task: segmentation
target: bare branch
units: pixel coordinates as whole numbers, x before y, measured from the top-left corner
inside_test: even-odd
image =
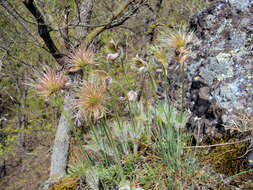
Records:
[[[186,149],[201,148],[210,148],[214,147],[227,146],[236,144],[246,142],[252,139],[252,137],[250,137],[243,140],[234,142],[227,143],[217,144],[210,145],[196,146],[188,146],[182,148]]]
[[[68,18],[70,11],[70,7],[68,6],[66,6],[64,12],[63,17],[63,21],[64,29],[61,29],[60,32],[62,39],[63,37],[64,43],[66,48],[69,49],[71,48],[72,44],[69,38],[68,27],[67,28],[68,24]]]
[[[38,32],[41,38],[42,38],[46,45],[49,50],[49,51],[59,64],[62,64],[61,59],[63,56],[64,55],[60,54],[53,41],[49,33],[49,28],[51,28],[47,25],[46,25],[43,17],[41,13],[35,5],[34,2],[34,0],[26,0],[22,2],[35,18],[38,24]]]
[[[88,36],[85,38],[84,43],[87,45],[89,45],[93,40],[98,35],[105,30],[108,29],[121,25],[134,14],[143,3],[146,0],[129,0],[123,4],[119,9],[119,10],[114,13],[112,17],[108,21],[110,24],[103,26],[95,28],[92,32],[90,32]],[[127,14],[120,17],[130,6],[133,6],[133,10],[132,8]]]
[[[12,17],[18,21],[18,22],[23,28],[32,38],[37,44],[40,44],[38,40],[39,39],[35,39],[37,38],[32,35],[34,34],[32,34],[24,23],[22,18],[21,18],[19,14],[10,3],[6,0],[0,0],[0,5],[6,10],[8,14],[12,16]]]
[[[81,23],[81,18],[80,14],[79,3],[81,3],[77,0],[74,0],[76,7],[77,11],[78,23],[78,24]]]

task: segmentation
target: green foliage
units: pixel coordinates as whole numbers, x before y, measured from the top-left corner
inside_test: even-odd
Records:
[[[90,134],[91,139],[85,147],[87,150],[96,152],[100,159],[96,156],[91,159],[99,164],[98,171],[99,177],[103,184],[107,187],[119,184],[126,179],[135,184],[141,184],[145,189],[149,189],[158,184],[160,187],[171,186],[181,188],[185,183],[190,184],[196,176],[198,176],[196,169],[196,159],[191,157],[189,152],[184,152],[183,147],[187,139],[180,131],[184,127],[185,121],[185,116],[181,119],[181,114],[171,107],[166,104],[150,106],[147,110],[141,103],[133,102],[129,105],[131,115],[129,119],[124,121],[119,118],[114,122],[106,124],[106,120],[92,127]],[[87,175],[82,168],[73,170],[71,174],[76,171],[74,175],[79,176],[81,174]],[[149,154],[154,158],[151,163],[147,162],[148,157],[145,154]],[[122,169],[124,178],[120,175]],[[150,151],[146,148],[149,147]],[[166,180],[174,179],[170,181]],[[161,173],[163,174],[161,178]]]
[[[105,188],[109,188],[115,186],[120,183],[121,180],[118,174],[118,167],[115,165],[111,165],[107,167],[103,165],[100,165],[98,168],[98,174],[100,179],[102,183]]]
[[[17,134],[15,133],[14,135],[7,130],[6,129],[6,134],[9,134],[6,139],[4,139],[4,143],[2,145],[0,142],[0,156],[2,157],[6,157],[6,155],[11,154],[15,155],[16,154],[15,150],[16,152],[16,144]]]
[[[85,177],[91,188],[96,189],[99,179],[105,189],[116,188],[125,184],[131,184],[133,188],[140,187],[147,189],[184,189],[198,187],[198,183],[204,184],[208,179],[207,175],[200,172],[197,157],[190,151],[186,151],[184,147],[189,137],[184,131],[187,116],[183,109],[179,112],[169,104],[167,96],[162,103],[155,96],[157,82],[154,78],[154,70],[158,68],[164,71],[160,79],[166,79],[166,64],[172,55],[168,49],[163,48],[158,44],[150,46],[149,52],[145,52],[145,35],[150,35],[161,26],[167,26],[178,28],[188,22],[189,16],[195,13],[206,4],[207,0],[168,0],[163,2],[161,10],[149,20],[150,12],[141,12],[145,7],[135,14],[127,24],[121,28],[106,30],[97,37],[96,41],[101,47],[99,53],[97,53],[95,69],[106,70],[109,64],[108,74],[113,78],[113,82],[108,90],[111,99],[107,103],[107,116],[96,123],[91,122],[84,124],[91,126],[85,146],[81,142],[82,129],[76,129],[69,116],[66,115],[70,123],[79,146],[85,159],[70,166],[68,171],[70,178],[64,178],[50,190],[63,189],[70,190],[77,187],[77,178]],[[8,15],[0,15],[1,34],[4,38],[16,40],[14,46],[12,40],[5,40],[11,56],[5,61],[4,73],[6,74],[0,85],[5,87],[5,91],[1,93],[6,101],[5,112],[9,114],[8,121],[2,130],[6,134],[6,138],[0,146],[0,156],[5,156],[10,153],[15,153],[17,138],[19,134],[42,137],[53,133],[57,124],[60,113],[59,105],[62,101],[62,97],[51,97],[49,102],[34,96],[32,90],[29,88],[27,99],[19,98],[16,82],[25,83],[24,76],[30,76],[34,68],[40,69],[41,65],[55,65],[55,60],[39,47],[29,42],[24,43],[12,30],[12,24],[4,17]],[[47,0],[35,2],[46,16],[44,20],[53,28],[58,28],[64,26],[63,15],[65,7],[69,6],[70,10],[69,21],[75,20],[78,11],[74,0],[65,0],[61,2]],[[121,0],[113,1],[96,1],[90,25],[104,24],[108,9],[115,10],[125,3]],[[115,48],[108,43],[113,39],[125,48],[123,56],[112,62],[108,63],[106,59],[108,53],[116,53]],[[144,73],[139,73],[138,67],[130,67],[134,61],[132,59],[137,53],[142,56],[148,54],[146,69]],[[26,108],[21,108],[21,112],[27,120],[26,126],[17,126],[15,119],[18,106],[10,97],[19,101]],[[57,31],[51,31],[50,34],[57,46],[61,50],[65,49],[61,34]],[[104,26],[89,28],[91,32],[87,35],[86,42],[92,39],[103,30]],[[130,102],[127,97],[127,92],[131,90],[137,91],[141,100]],[[75,46],[78,41],[76,28],[70,26],[69,31],[69,36]],[[19,13],[29,20],[36,22],[26,9],[20,9]],[[94,71],[93,67],[83,69],[84,79],[88,79],[88,74]],[[20,36],[28,37],[19,24],[16,29]],[[11,2],[17,7],[22,7],[22,2],[17,0]],[[37,25],[31,25],[31,32],[37,34]],[[147,1],[151,7],[155,7],[157,2],[153,1]],[[217,159],[217,166],[224,164],[221,159]],[[213,156],[222,158],[218,153]],[[154,87],[151,91],[148,85]],[[234,153],[241,147],[236,147]],[[25,90],[21,88],[21,95]],[[147,27],[145,22],[150,22]],[[182,99],[184,94],[182,90]]]
[[[77,176],[75,177],[81,177],[86,175],[87,167],[85,163],[83,162],[79,162],[74,165],[69,165],[68,171],[68,175],[71,177]]]

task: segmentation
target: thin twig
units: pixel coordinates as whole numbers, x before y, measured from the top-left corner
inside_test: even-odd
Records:
[[[214,147],[225,146],[232,145],[240,143],[249,141],[249,139],[250,141],[252,137],[248,137],[250,138],[247,138],[243,140],[235,142],[228,143],[216,144],[211,145],[197,146],[192,146],[182,147],[185,149],[200,148],[209,148]]]

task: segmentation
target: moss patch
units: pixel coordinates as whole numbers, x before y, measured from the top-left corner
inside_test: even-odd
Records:
[[[54,186],[49,189],[50,190],[74,190],[76,189],[78,185],[78,181],[76,177],[70,177],[72,178],[66,177],[65,177],[60,180],[60,181],[53,185]]]
[[[243,142],[241,143],[237,143],[232,145],[222,146],[218,146],[214,148],[213,148],[207,153],[206,154],[206,149],[201,151],[200,150],[200,155],[201,161],[205,164],[210,164],[213,169],[218,173],[223,174],[228,178],[231,177],[231,181],[230,185],[240,186],[241,185],[248,181],[253,179],[252,176],[252,172],[250,172],[240,175],[241,172],[244,172],[250,170],[247,160],[245,156],[243,156],[247,150],[248,145],[249,146],[248,142]],[[223,137],[224,138],[218,139],[210,139],[212,138],[207,139],[206,143],[211,144],[219,144],[235,142],[241,141],[234,135],[228,134]],[[237,176],[235,177],[232,176]]]

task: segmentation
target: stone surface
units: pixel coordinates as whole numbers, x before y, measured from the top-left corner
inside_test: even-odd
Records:
[[[226,0],[222,1],[212,1],[210,5],[205,9],[192,17],[190,21],[190,29],[195,31],[199,42],[194,42],[191,46],[191,53],[185,62],[185,108],[189,111],[191,115],[188,126],[192,127],[196,126],[198,117],[201,124],[201,132],[206,133],[215,134],[224,132],[224,126],[228,126],[237,121],[239,114],[249,117],[253,117],[253,1],[249,0]],[[170,62],[176,66],[168,71],[169,94],[171,99],[175,102],[179,93],[180,85],[180,69],[177,63]]]

